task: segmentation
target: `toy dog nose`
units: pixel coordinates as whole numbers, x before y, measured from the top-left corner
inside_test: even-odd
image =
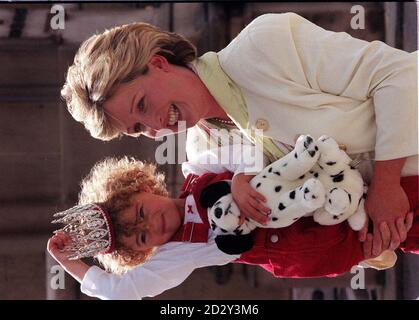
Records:
[[[215,215],[217,219],[220,219],[222,215],[223,212],[221,208],[216,208],[214,212]]]

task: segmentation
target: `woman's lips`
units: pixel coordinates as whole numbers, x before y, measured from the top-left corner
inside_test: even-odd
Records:
[[[169,127],[176,125],[178,122],[180,117],[180,113],[177,105],[173,103],[169,106],[169,108],[166,121],[166,125]]]

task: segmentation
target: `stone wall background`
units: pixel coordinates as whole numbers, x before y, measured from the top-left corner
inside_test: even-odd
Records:
[[[66,30],[54,31],[49,28],[51,4],[0,4],[0,299],[90,299],[79,292],[79,285],[66,276],[66,290],[51,290],[49,284],[51,277],[50,268],[54,263],[45,252],[46,242],[52,230],[50,223],[52,213],[70,206],[76,201],[80,179],[87,174],[93,164],[106,156],[130,155],[152,162],[158,143],[147,139],[124,138],[119,141],[104,143],[92,139],[81,125],[72,120],[59,96],[65,72],[81,42],[94,32],[116,25],[137,21],[145,21],[184,35],[196,44],[200,53],[220,50],[248,23],[258,15],[269,12],[296,12],[326,29],[346,32],[360,39],[386,41],[389,45],[409,51],[417,50],[417,13],[415,3],[362,3],[366,14],[366,27],[363,31],[350,29],[351,7],[357,3],[212,3],[155,3],[141,4],[116,3],[63,4],[66,10]],[[418,296],[418,257],[403,256],[397,268],[387,272],[368,272],[368,289],[360,295],[347,290],[350,274],[336,279],[298,280],[275,279],[258,267],[235,265],[199,269],[183,284],[160,295],[154,299],[273,299],[310,298],[312,290],[332,290],[333,294],[324,296],[331,298],[413,298]],[[183,180],[179,165],[166,165],[159,168],[167,174],[168,186],[173,196]]]

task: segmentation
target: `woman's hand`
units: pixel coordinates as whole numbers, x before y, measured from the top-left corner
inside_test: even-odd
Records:
[[[268,216],[271,210],[263,205],[262,202],[267,202],[264,196],[253,189],[249,183],[249,182],[255,175],[246,175],[243,173],[237,175],[233,177],[231,189],[233,198],[238,206],[241,212],[240,223],[243,223],[245,216],[256,221],[261,224],[265,224],[268,220]]]
[[[374,239],[372,234],[368,233],[365,237],[365,242],[364,240],[363,247],[364,257],[365,259],[369,259],[377,257],[381,252],[378,254],[374,254],[373,251],[373,239]],[[414,215],[411,211],[407,216],[405,220],[401,218],[397,219],[397,225],[399,229],[404,224],[405,229],[409,231],[413,224],[413,219]]]
[[[373,222],[373,234],[367,237],[368,221],[360,232],[359,237],[361,241],[371,240],[371,250],[373,256],[378,256],[383,250],[395,250],[404,241],[411,226],[407,222],[406,216],[409,212],[409,201],[404,191],[400,185],[400,172],[404,162],[402,158],[397,160],[381,161],[377,161],[374,176],[368,191],[367,198],[365,202],[365,210]]]

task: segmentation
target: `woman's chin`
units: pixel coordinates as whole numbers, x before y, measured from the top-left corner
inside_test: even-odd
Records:
[[[155,138],[161,138],[175,134],[179,132],[178,126],[176,125],[167,125],[167,127],[157,130],[155,136],[151,138],[157,139]]]
[[[179,121],[177,124],[170,126],[167,127],[167,129],[171,130],[175,133],[178,133],[183,132],[192,127],[196,124],[196,122],[191,124],[185,121]]]
[[[190,128],[194,126],[199,121],[195,121],[191,123],[186,121],[182,120],[173,125],[168,124],[167,127],[158,130],[153,138],[158,138],[174,134],[183,132]]]

